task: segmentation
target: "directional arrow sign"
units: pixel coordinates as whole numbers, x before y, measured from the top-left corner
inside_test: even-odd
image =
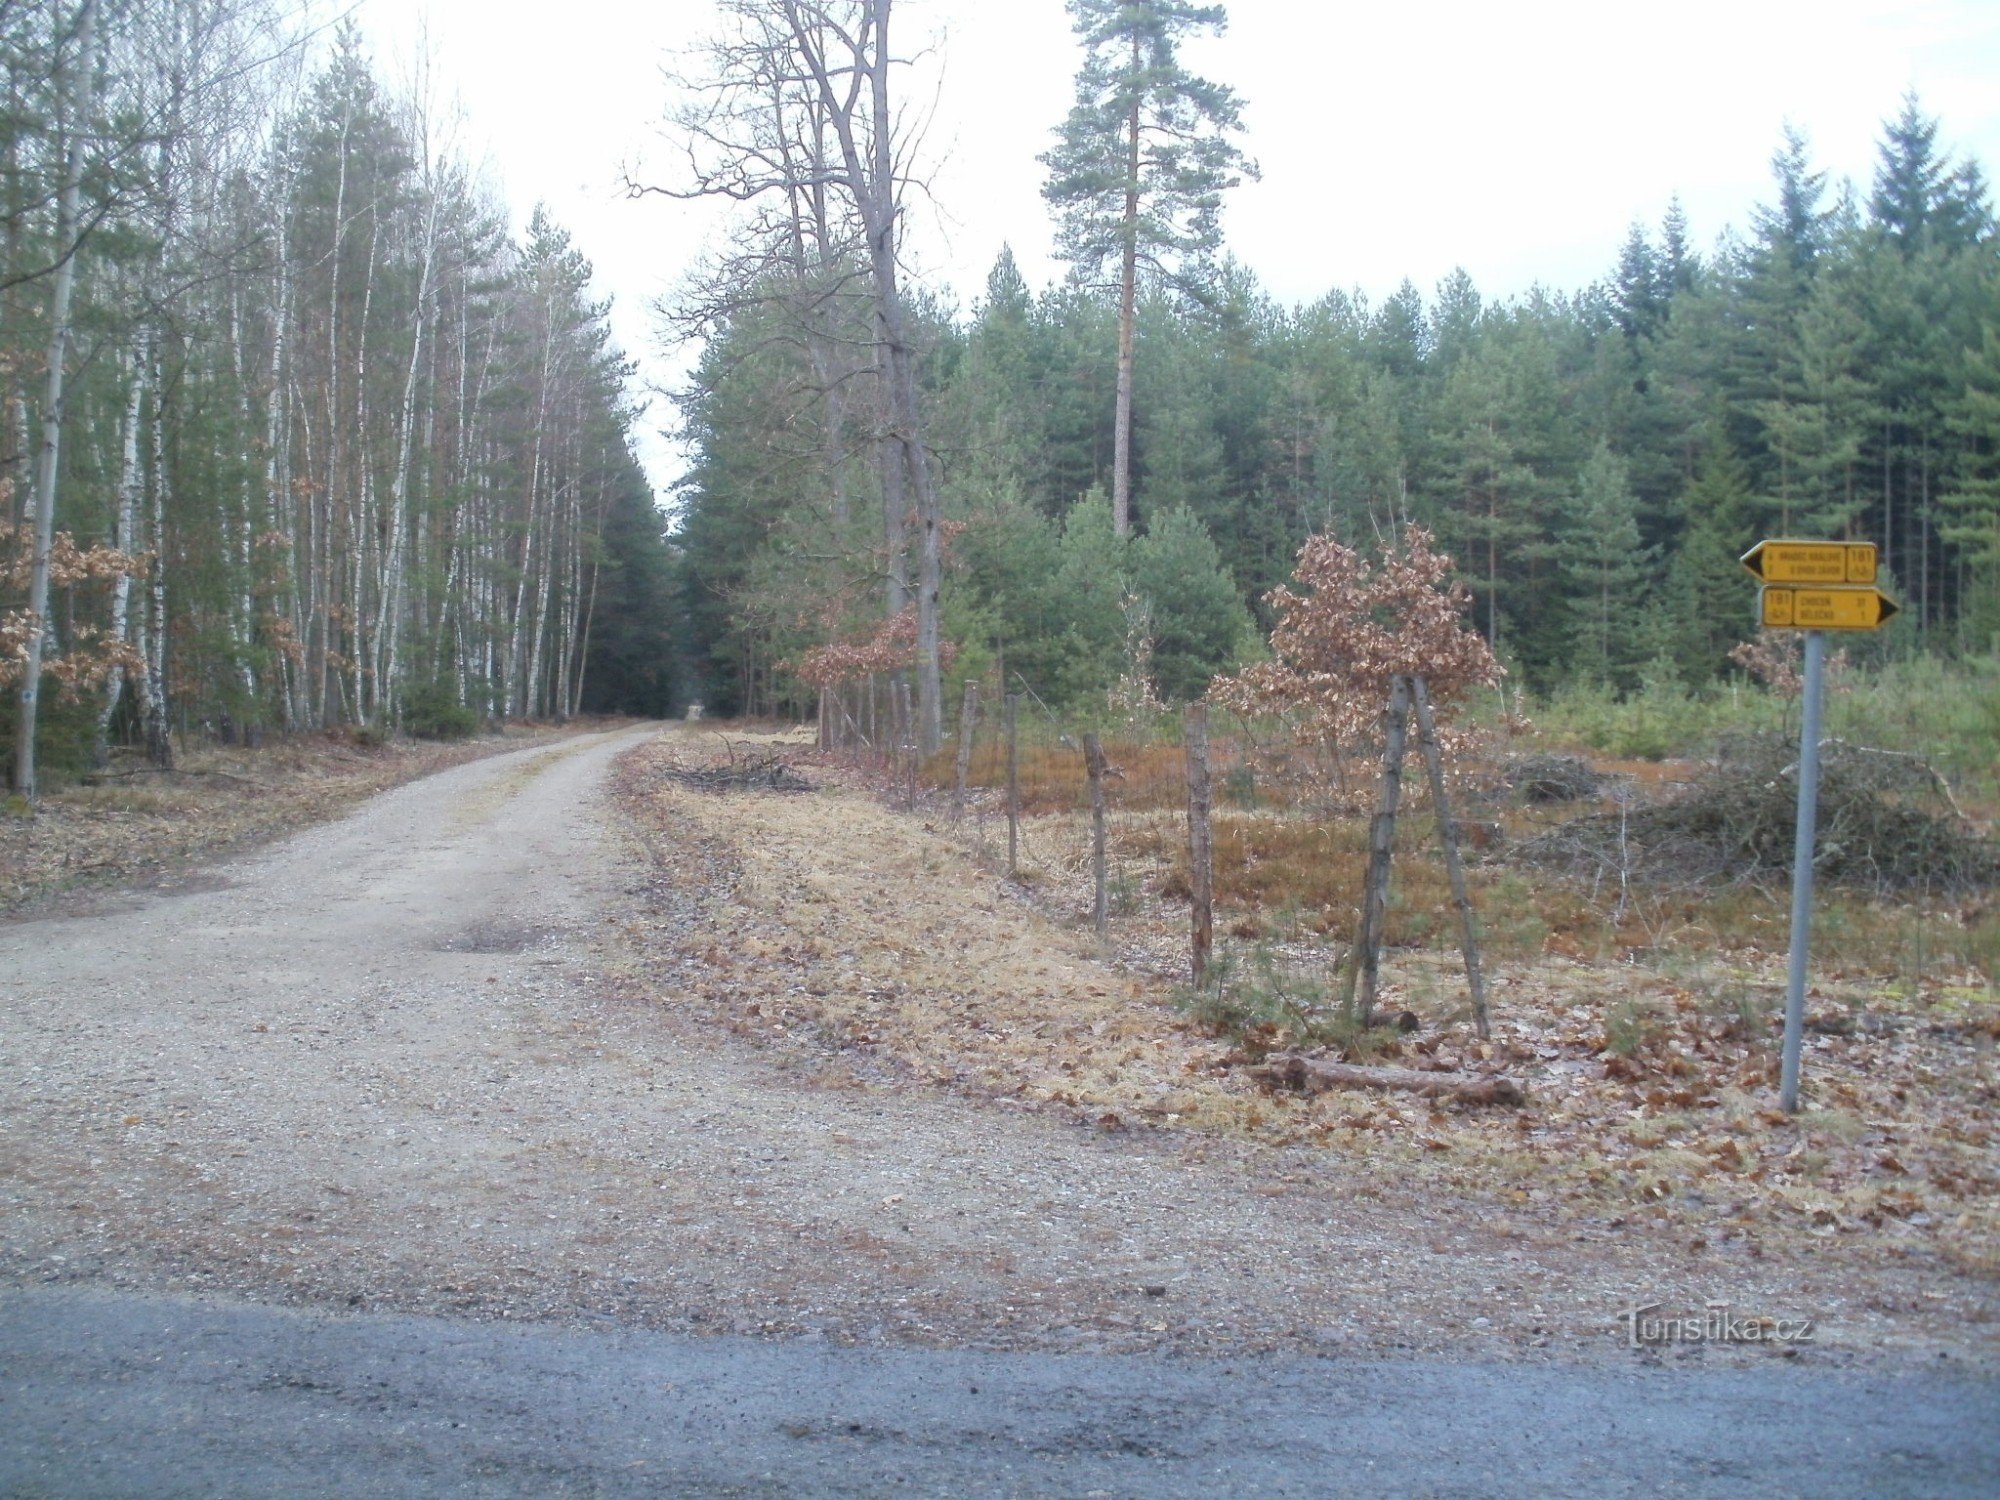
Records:
[[[1877,581],[1877,551],[1874,543],[1850,542],[1762,540],[1740,559],[1747,570],[1766,584],[1871,585]]]
[[[1764,627],[1777,629],[1875,631],[1900,611],[1898,604],[1874,587],[1831,587],[1811,588],[1766,585],[1760,592],[1760,620]]]

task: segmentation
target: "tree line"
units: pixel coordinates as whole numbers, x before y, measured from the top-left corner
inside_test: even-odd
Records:
[[[1419,524],[1456,558],[1479,629],[1521,680],[1541,690],[1584,679],[1624,690],[1661,675],[1696,685],[1730,670],[1730,650],[1751,635],[1754,589],[1735,559],[1765,534],[1872,539],[1906,617],[1875,649],[1990,650],[2000,630],[2000,267],[1992,206],[1980,163],[1948,154],[1915,96],[1884,122],[1870,184],[1832,185],[1797,132],[1777,143],[1767,201],[1703,250],[1678,203],[1630,231],[1616,264],[1586,288],[1488,299],[1461,270],[1425,295],[1409,282],[1381,301],[1344,290],[1285,307],[1225,250],[1216,217],[1229,185],[1254,167],[1238,148],[1235,94],[1180,67],[1176,42],[1225,21],[1219,6],[1070,0],[1081,46],[1077,104],[1043,161],[1068,275],[1035,289],[1004,251],[969,310],[933,286],[900,288],[919,401],[916,416],[892,406],[866,259],[869,232],[822,171],[820,104],[783,108],[800,32],[887,16],[888,1],[733,0],[733,39],[711,57],[709,131],[762,173],[733,254],[671,306],[707,342],[683,410],[694,463],[681,492],[677,538],[690,691],[720,709],[808,708],[832,650],[879,670],[893,614],[908,510],[871,459],[913,430],[937,493],[939,632],[957,651],[946,676],[993,673],[1057,706],[1123,689],[1180,700],[1264,646],[1271,590],[1289,577],[1304,539],[1324,533],[1365,548]],[[876,110],[862,124],[895,142],[895,114]],[[746,110],[765,149],[745,153]]]
[[[516,241],[505,206],[472,173],[421,79],[400,92],[383,87],[351,23],[329,37],[300,35],[257,0],[9,0],[0,10],[8,105],[0,129],[0,673],[15,787],[32,795],[37,757],[82,763],[127,740],[169,763],[176,729],[239,738],[342,724],[457,734],[490,717],[565,717],[596,707],[665,711],[670,567],[650,489],[631,451],[630,367],[611,342],[588,263],[560,227],[539,211]]]

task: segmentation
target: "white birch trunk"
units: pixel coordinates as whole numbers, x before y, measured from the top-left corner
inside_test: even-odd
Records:
[[[144,362],[128,353],[120,360],[130,387],[121,428],[121,455],[118,507],[114,523],[113,546],[120,551],[129,553],[133,547],[137,508],[142,481],[140,433],[144,400]],[[122,661],[114,666],[107,685],[106,699],[99,713],[92,757],[99,769],[109,763],[109,730],[125,689],[126,669]],[[130,634],[131,575],[121,572],[113,582],[110,635],[113,642],[126,643]]]
[[[62,430],[65,414],[65,377],[76,260],[84,139],[94,107],[93,45],[97,0],[83,0],[77,35],[78,76],[67,123],[63,180],[58,197],[57,246],[69,248],[53,276],[50,301],[51,330],[34,503],[34,537],[28,610],[34,626],[24,656],[17,721],[14,790],[31,803],[37,795],[36,741],[40,685],[46,646],[50,571]]]

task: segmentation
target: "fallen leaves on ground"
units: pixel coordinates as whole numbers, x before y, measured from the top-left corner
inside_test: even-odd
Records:
[[[1102,949],[1086,925],[1073,861],[1046,859],[1032,898],[996,873],[938,817],[885,807],[853,770],[801,755],[817,796],[701,795],[670,778],[710,752],[700,735],[673,735],[629,755],[621,772],[628,805],[680,850],[701,841],[735,871],[733,895],[714,902],[681,958],[685,996],[744,1034],[796,1038],[894,1061],[910,1078],[980,1096],[1029,1101],[1111,1129],[1144,1124],[1228,1133],[1336,1153],[1344,1164],[1424,1190],[1537,1206],[1589,1225],[1678,1236],[1689,1251],[1777,1247],[1930,1258],[1982,1278],[2000,1274],[2000,1080],[1994,1060],[2000,1005],[1976,978],[1901,994],[1880,978],[1846,973],[1813,990],[1805,1054],[1806,1110],[1794,1120],[1775,1111],[1782,955],[1752,950],[1669,955],[1650,965],[1549,956],[1505,966],[1493,979],[1494,1039],[1481,1044],[1464,1015],[1455,953],[1396,951],[1386,957],[1386,1009],[1412,1008],[1425,1025],[1392,1061],[1408,1067],[1507,1071],[1530,1091],[1523,1110],[1465,1109],[1406,1096],[1340,1089],[1311,1097],[1260,1092],[1228,1044],[1197,1033],[1172,1009],[1169,983],[1184,937],[1185,907],[1141,894]],[[1030,837],[1042,850],[1065,850],[1072,838],[1049,818]]]

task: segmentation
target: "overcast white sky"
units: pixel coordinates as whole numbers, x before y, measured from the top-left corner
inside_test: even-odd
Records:
[[[1654,223],[1678,192],[1702,247],[1767,195],[1769,158],[1788,119],[1805,131],[1829,177],[1867,187],[1879,125],[1912,86],[1942,123],[1942,144],[2000,173],[2000,5],[1991,0],[1680,0],[1676,5],[1618,6],[1599,0],[1426,0],[1339,6],[1296,0],[1232,0],[1228,34],[1187,48],[1186,61],[1244,95],[1249,148],[1264,177],[1232,194],[1224,215],[1229,246],[1283,302],[1310,301],[1336,285],[1382,297],[1407,276],[1425,291],[1461,264],[1489,298],[1514,295],[1537,283],[1572,290],[1606,274],[1633,219]],[[623,197],[622,168],[666,174],[674,156],[661,137],[665,63],[704,34],[713,9],[705,0],[362,0],[361,14],[385,76],[400,77],[426,23],[439,82],[462,105],[468,154],[486,161],[520,222],[544,201],[594,263],[620,339],[655,383],[673,384],[687,356],[657,347],[647,304],[678,279],[717,230],[716,214],[698,206]],[[1032,283],[1055,275],[1036,159],[1067,107],[1077,54],[1061,0],[902,0],[894,12],[900,51],[923,55],[907,77],[905,99],[934,113],[926,138],[936,210],[921,209],[911,239],[922,270],[971,302],[1003,243],[1011,243]],[[662,490],[680,471],[674,446],[646,432],[641,453]]]

